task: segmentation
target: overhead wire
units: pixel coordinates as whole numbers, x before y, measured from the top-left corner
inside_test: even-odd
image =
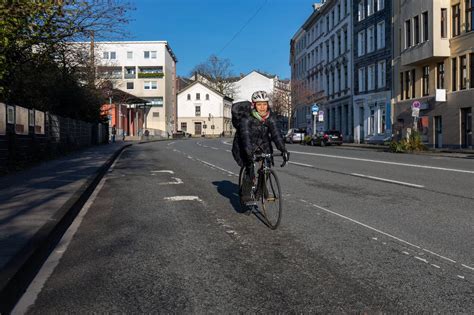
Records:
[[[232,42],[245,28],[257,15],[266,4],[268,1],[269,0],[265,0],[264,2],[256,11],[245,23],[234,35],[224,46],[217,54],[218,55],[220,55]]]

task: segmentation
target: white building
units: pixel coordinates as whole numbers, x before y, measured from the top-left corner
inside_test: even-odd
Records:
[[[273,93],[275,85],[277,84],[278,78],[277,76],[272,76],[264,74],[254,70],[248,74],[242,77],[234,83],[235,92],[234,97],[235,102],[242,101],[251,101],[251,95],[256,91],[262,90],[268,93]]]
[[[195,81],[181,90],[178,94],[177,100],[178,106],[177,114],[178,120],[178,129],[189,133],[195,136],[210,136],[229,135],[232,129],[231,120],[231,115],[232,99],[222,94],[205,84],[199,81]]]
[[[147,128],[152,135],[166,135],[167,132],[172,133],[176,128],[176,64],[177,60],[167,41],[135,41],[133,42],[95,42],[95,63],[97,67],[97,74],[99,78],[112,81],[114,87],[148,101],[151,108],[147,109],[145,116]]]

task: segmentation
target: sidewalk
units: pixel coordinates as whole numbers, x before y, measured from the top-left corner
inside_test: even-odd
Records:
[[[7,313],[26,288],[30,278],[39,268],[48,254],[49,250],[60,238],[74,218],[114,160],[125,147],[130,146],[131,142],[115,142],[117,143],[90,147],[59,159],[45,162],[33,168],[18,173],[0,177],[0,313]]]

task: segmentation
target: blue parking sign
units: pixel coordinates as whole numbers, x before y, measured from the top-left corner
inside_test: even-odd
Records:
[[[311,107],[313,113],[317,113],[319,110],[319,106],[316,104],[312,105],[312,109]]]

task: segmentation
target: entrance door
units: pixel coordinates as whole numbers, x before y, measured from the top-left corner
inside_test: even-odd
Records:
[[[365,133],[364,128],[364,117],[365,113],[364,112],[364,107],[360,107],[359,110],[359,143],[363,143],[365,138],[364,133]]]
[[[461,111],[461,146],[464,148],[471,148],[472,146],[472,112],[471,108],[462,108]]]
[[[201,135],[202,131],[202,123],[200,122],[196,122],[194,123],[195,131],[195,135]]]
[[[435,131],[434,140],[435,144],[435,148],[442,148],[443,145],[442,140],[442,116],[436,116],[434,117]]]

